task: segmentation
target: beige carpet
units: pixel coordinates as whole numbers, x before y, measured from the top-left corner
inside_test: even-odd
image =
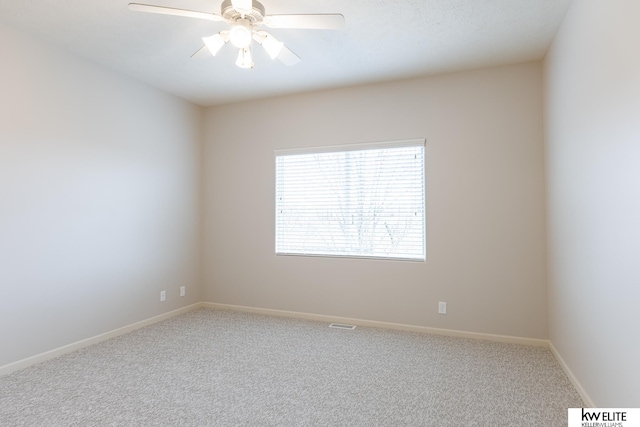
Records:
[[[567,426],[567,408],[585,406],[548,349],[535,347],[367,328],[351,330],[331,329],[324,323],[217,310],[200,309],[0,378],[0,426],[474,426]]]

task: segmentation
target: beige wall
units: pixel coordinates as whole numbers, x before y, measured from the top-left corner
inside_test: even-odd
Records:
[[[205,271],[204,299],[211,302],[268,308],[531,338],[547,338],[545,207],[542,124],[542,70],[539,62],[520,65],[235,104],[205,110]],[[272,150],[412,138],[426,138],[427,262],[419,263],[372,260],[283,257],[274,256],[274,159]],[[437,301],[448,302],[448,315],[437,315]]]
[[[0,27],[0,252],[0,366],[121,327],[200,300],[199,283],[200,167],[201,111],[197,108],[5,27]],[[178,286],[187,285],[188,297],[178,298]],[[168,301],[159,303],[159,291],[167,290]]]
[[[595,405],[602,407],[640,407],[640,57],[638,53],[640,45],[640,3],[634,0],[616,0],[610,1],[584,0],[573,3],[545,61],[546,129],[548,165],[550,278],[549,290],[550,339]]]

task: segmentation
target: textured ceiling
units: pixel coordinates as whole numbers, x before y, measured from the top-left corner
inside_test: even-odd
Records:
[[[72,52],[200,105],[206,106],[291,93],[367,83],[542,59],[572,0],[262,0],[267,14],[340,13],[346,17],[346,28],[339,30],[306,30],[274,29],[269,31],[302,59],[299,64],[289,67],[271,59],[260,49],[254,49],[255,69],[245,70],[235,66],[236,49],[227,44],[215,58],[200,60],[190,58],[203,44],[201,38],[228,28],[225,23],[172,16],[133,12],[127,9],[128,0],[0,0],[0,23],[24,30]],[[219,13],[221,0],[136,0],[142,3]]]

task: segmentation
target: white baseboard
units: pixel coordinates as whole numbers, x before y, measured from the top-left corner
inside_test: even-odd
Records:
[[[577,391],[583,401],[587,407],[592,408],[597,408],[593,401],[584,389],[569,367],[559,353],[551,341],[549,341],[549,347],[552,353],[562,368]]]
[[[138,329],[202,307],[237,311],[333,323],[353,324],[360,326],[431,334],[447,336],[544,347],[549,347],[588,407],[596,407],[593,403],[555,348],[548,340],[481,333],[386,322],[299,312],[244,306],[204,302],[200,302],[166,313],[105,333],[57,348],[40,354],[5,365],[0,366],[0,376],[8,374],[94,344],[128,333]]]
[[[310,320],[332,323],[343,323],[361,326],[423,333],[465,338],[477,339],[490,341],[529,345],[543,347],[548,347],[549,341],[547,340],[471,332],[394,323],[359,319],[324,315],[290,311],[243,306],[203,302],[202,307],[217,309],[224,309],[261,314]]]
[[[28,367],[63,355],[88,346],[131,332],[135,330],[170,318],[185,313],[203,306],[202,303],[197,303],[175,310],[129,325],[89,338],[66,345],[34,356],[1,366],[0,367],[0,376],[6,375],[11,373]]]

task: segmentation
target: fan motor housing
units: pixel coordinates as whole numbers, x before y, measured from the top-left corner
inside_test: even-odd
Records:
[[[265,8],[261,3],[255,0],[252,1],[252,12],[243,16],[240,12],[233,8],[232,1],[230,0],[224,0],[221,5],[221,16],[231,24],[235,23],[239,19],[245,18],[250,21],[252,26],[257,26],[261,24],[265,15]]]

